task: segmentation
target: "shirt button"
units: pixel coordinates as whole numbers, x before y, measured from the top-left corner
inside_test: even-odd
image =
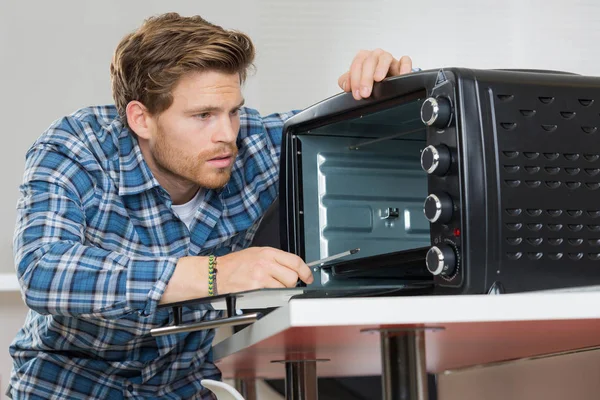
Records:
[[[127,388],[127,389],[129,392],[133,392],[134,389],[132,385],[128,385]]]

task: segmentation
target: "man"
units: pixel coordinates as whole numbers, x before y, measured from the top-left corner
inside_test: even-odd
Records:
[[[241,86],[254,56],[254,45],[245,34],[225,30],[198,17],[184,17],[171,13],[152,18],[118,44],[110,69],[115,106],[85,108],[55,122],[28,150],[14,239],[16,268],[25,301],[31,310],[10,349],[14,362],[9,392],[13,399],[212,398],[200,384],[202,378],[219,379],[219,371],[212,362],[211,343],[214,332],[206,331],[151,337],[150,329],[169,324],[173,317],[167,307],[157,311],[157,305],[222,293],[260,288],[293,287],[299,278],[310,284],[313,278],[307,265],[297,256],[272,248],[248,248],[259,219],[277,195],[278,163],[283,123],[293,112],[262,117],[254,110],[244,107]],[[396,60],[388,53],[378,50],[358,52],[348,72],[339,78],[339,86],[357,99],[369,97],[373,82],[412,70],[409,57]],[[216,318],[217,312],[205,306],[184,308],[182,323]]]

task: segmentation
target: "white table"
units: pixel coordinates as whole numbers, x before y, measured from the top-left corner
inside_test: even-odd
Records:
[[[600,346],[600,290],[583,292],[401,297],[302,299],[293,300],[237,333],[214,346],[215,359],[225,378],[249,379],[256,378],[286,378],[287,399],[316,399],[316,377],[362,376],[382,374],[384,397],[388,399],[426,399],[425,372],[436,373],[452,369],[592,347]]]

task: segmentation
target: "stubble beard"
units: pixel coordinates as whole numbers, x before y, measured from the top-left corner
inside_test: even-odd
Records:
[[[215,150],[204,151],[195,156],[188,156],[180,154],[165,141],[164,136],[161,131],[158,136],[156,144],[151,150],[152,156],[157,167],[162,173],[183,184],[190,183],[198,185],[203,188],[210,189],[219,189],[225,186],[230,179],[237,152],[237,147],[224,145]],[[230,167],[222,168],[214,168],[207,165],[207,161],[225,152],[230,152],[233,156],[234,162]]]

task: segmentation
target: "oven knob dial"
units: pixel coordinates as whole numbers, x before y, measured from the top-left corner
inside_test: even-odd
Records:
[[[453,203],[451,197],[445,193],[437,193],[435,194],[430,194],[425,200],[423,208],[425,216],[431,223],[449,223],[453,214]]]
[[[451,154],[449,148],[444,145],[432,146],[434,145],[429,145],[421,152],[421,165],[423,170],[430,174],[441,176],[445,175],[448,171],[451,163]]]
[[[454,273],[456,267],[457,257],[453,248],[449,245],[445,244],[431,247],[426,255],[426,265],[428,270],[435,276],[439,275],[450,276]]]
[[[428,97],[423,103],[421,107],[421,118],[424,124],[440,129],[447,127],[451,120],[452,114],[452,109],[450,101],[446,98],[442,97]]]

